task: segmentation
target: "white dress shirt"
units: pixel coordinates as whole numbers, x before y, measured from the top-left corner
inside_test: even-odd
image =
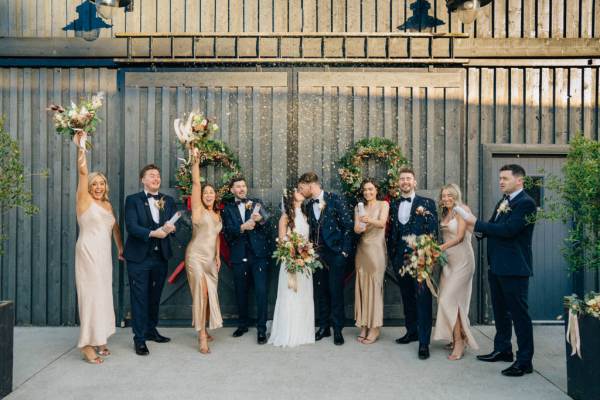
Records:
[[[410,214],[413,203],[415,197],[415,193],[413,192],[409,198],[412,200],[410,202],[406,201],[402,201],[399,206],[398,211],[398,219],[401,224],[405,225],[410,219]]]
[[[511,201],[519,194],[524,190],[522,189],[520,189],[514,192],[509,195],[509,201]]]
[[[246,222],[245,217],[246,207],[247,203],[241,202],[237,205],[241,218],[243,222]],[[240,201],[243,199],[237,199],[236,200]]]
[[[158,224],[160,220],[158,207],[156,203],[156,199],[152,197],[148,198],[147,199],[148,203],[151,213],[153,221]],[[148,193],[145,189],[144,191],[146,195],[146,197],[149,192]],[[153,194],[158,194],[158,192],[156,193],[150,193]]]
[[[319,220],[321,212],[321,208],[324,203],[324,192],[322,189],[320,193],[317,197],[313,197],[313,199],[317,200],[318,198],[319,202],[317,203],[318,202],[313,203],[313,210],[316,220]]]

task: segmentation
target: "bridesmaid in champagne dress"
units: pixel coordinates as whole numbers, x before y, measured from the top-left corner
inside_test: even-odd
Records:
[[[111,354],[107,346],[107,340],[115,331],[115,318],[112,291],[112,259],[111,236],[113,236],[118,249],[119,259],[123,260],[123,246],[119,228],[108,197],[109,189],[106,177],[101,173],[88,173],[85,150],[80,147],[81,140],[85,138],[85,133],[81,132],[73,137],[73,141],[78,147],[78,172],[79,178],[76,201],[76,210],[79,232],[75,252],[75,276],[80,324],[78,347],[86,361],[93,364],[101,364],[104,360],[97,355],[105,357]]]
[[[434,340],[446,340],[450,342],[449,348],[453,350],[448,359],[453,361],[461,359],[464,354],[465,345],[478,350],[478,345],[470,330],[470,324],[468,316],[472,289],[472,281],[475,268],[475,261],[473,249],[471,243],[471,232],[467,231],[465,221],[452,211],[455,205],[460,205],[467,211],[468,207],[461,202],[461,193],[459,187],[455,184],[450,184],[443,187],[440,192],[441,216],[441,231],[444,242],[440,248],[447,253],[448,263],[444,267],[441,275],[435,333]]]
[[[216,192],[213,186],[207,185],[201,186],[199,154],[197,149],[192,149],[191,154],[193,160],[192,169],[192,192],[191,199],[193,231],[192,236],[185,255],[187,276],[193,300],[192,310],[193,324],[198,333],[199,351],[204,354],[211,353],[207,343],[213,339],[208,333],[206,328],[207,320],[210,330],[222,327],[222,321],[217,290],[218,286],[218,275],[221,265],[219,250],[219,234],[222,228],[221,218],[214,208],[216,197]]]
[[[361,236],[357,249],[355,260],[356,270],[355,293],[355,314],[356,326],[361,329],[358,339],[362,344],[372,344],[378,339],[383,322],[383,284],[386,267],[386,254],[385,229],[389,211],[389,203],[377,200],[378,187],[375,181],[371,179],[365,179],[361,186],[361,191],[366,203],[364,207],[365,215],[360,215],[358,205],[355,210],[355,232]]]

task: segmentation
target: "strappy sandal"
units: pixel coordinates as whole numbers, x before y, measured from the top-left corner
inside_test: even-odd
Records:
[[[362,344],[367,344],[367,345],[375,343],[378,340],[379,336],[378,336],[374,338],[368,338],[368,337],[361,341]]]
[[[198,339],[199,345],[199,352],[203,354],[207,354],[211,353],[210,349],[208,346],[208,342],[207,337],[201,337]],[[205,347],[204,345],[205,343]]]
[[[455,343],[451,342],[447,344],[443,347],[447,350],[453,350],[454,348],[454,344]]]
[[[110,356],[111,355],[111,351],[107,348],[101,349],[100,347],[96,347],[96,353],[101,356],[104,357]]]
[[[85,362],[90,364],[99,365],[103,363],[104,361],[105,360],[100,357],[97,357],[92,359],[88,358],[82,351],[82,357]]]

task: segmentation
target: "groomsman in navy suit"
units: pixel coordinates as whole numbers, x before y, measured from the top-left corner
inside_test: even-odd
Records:
[[[151,164],[144,167],[140,172],[140,179],[144,188],[141,192],[127,196],[125,204],[125,220],[128,237],[125,245],[124,256],[127,262],[127,266],[130,288],[133,333],[135,350],[137,355],[148,355],[149,351],[146,345],[147,340],[163,343],[171,340],[159,334],[157,330],[159,303],[167,272],[168,260],[172,255],[169,235],[175,231],[175,226],[166,222],[175,214],[175,203],[173,198],[159,192],[161,183],[160,170],[156,165]]]
[[[254,286],[257,310],[257,344],[265,344],[267,340],[266,332],[267,310],[267,269],[269,265],[270,254],[267,247],[267,230],[266,223],[267,215],[260,200],[247,197],[248,190],[246,182],[243,177],[232,178],[229,187],[236,200],[225,205],[222,216],[223,222],[223,232],[230,250],[230,258],[234,272],[234,278],[239,317],[237,330],[233,333],[233,337],[239,337],[248,331],[248,288],[251,276]],[[258,212],[254,212],[258,204],[259,208]]]
[[[331,336],[330,326],[333,325],[335,345],[344,345],[342,330],[345,322],[344,305],[344,276],[345,268],[353,247],[353,222],[351,212],[344,200],[338,194],[323,191],[317,175],[313,172],[307,172],[300,177],[298,183],[298,189],[303,196],[308,199],[308,215],[310,230],[309,235],[311,240],[315,245],[320,259],[325,267],[316,271],[314,275],[315,292],[318,302],[318,317],[320,326],[315,335],[316,340]]]
[[[432,234],[437,237],[438,220],[435,202],[429,198],[419,196],[414,193],[417,185],[414,171],[410,168],[406,167],[400,170],[399,182],[401,194],[399,198],[392,201],[390,207],[390,228],[387,245],[389,259],[395,271],[399,271],[405,264],[405,257],[410,256],[410,250],[403,237],[410,235]],[[424,284],[419,284],[416,279],[406,273],[404,276],[399,276],[399,280],[405,318],[406,333],[403,337],[396,339],[396,343],[405,344],[415,341],[419,341],[418,357],[423,360],[430,357],[429,348],[432,326],[432,295],[428,287]]]
[[[487,238],[488,277],[496,330],[493,350],[490,354],[477,356],[479,360],[489,362],[503,361],[513,362],[511,339],[513,323],[517,339],[518,349],[515,362],[501,373],[506,376],[520,376],[533,372],[532,359],[534,351],[532,323],[528,311],[528,292],[529,278],[532,274],[532,238],[534,225],[531,219],[536,213],[536,202],[523,190],[525,171],[521,166],[514,164],[502,166],[499,175],[499,186],[504,195],[498,203],[492,216],[488,222],[482,221],[460,208],[454,208],[474,229],[475,233]]]

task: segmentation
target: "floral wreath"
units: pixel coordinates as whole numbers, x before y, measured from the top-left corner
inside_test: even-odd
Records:
[[[387,168],[386,178],[379,182],[380,192],[384,195],[392,197],[397,197],[399,193],[399,183],[400,169],[404,166],[408,165],[408,161],[404,157],[399,147],[392,141],[388,139],[378,137],[362,139],[353,145],[344,155],[339,161],[340,165],[338,171],[341,181],[343,190],[347,196],[355,197],[360,195],[360,187],[364,178],[362,170],[366,161],[373,159],[384,163]]]
[[[216,190],[220,203],[229,196],[229,183],[231,179],[237,176],[241,176],[241,167],[237,158],[228,146],[222,141],[210,139],[205,139],[192,144],[199,150],[200,156],[200,166],[214,165],[222,167],[226,170],[221,179],[221,186]],[[191,168],[192,164],[191,159],[179,159],[182,161],[176,174],[177,183],[176,186],[181,192],[182,198],[187,198],[191,196],[192,182]]]

